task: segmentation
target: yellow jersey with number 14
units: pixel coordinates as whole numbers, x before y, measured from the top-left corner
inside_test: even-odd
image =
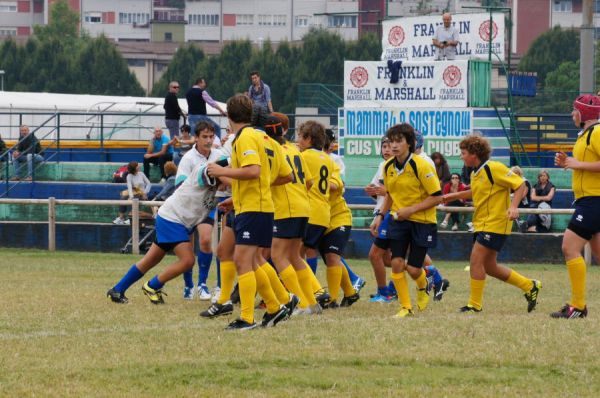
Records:
[[[312,180],[312,176],[300,152],[294,144],[287,142],[281,146],[284,162],[292,168],[292,182],[277,186],[272,186],[272,192],[275,209],[275,220],[289,218],[304,217],[308,217],[310,209],[308,195],[308,191],[306,187],[306,182]]]
[[[312,148],[302,151],[302,155],[310,173],[313,177],[313,183],[309,192],[309,201],[310,207],[309,224],[317,225],[325,227],[328,227],[330,223],[330,211],[329,198],[330,192],[329,181],[334,169],[334,162],[329,155],[322,151]]]
[[[271,172],[269,167],[269,163],[265,147],[264,133],[251,127],[244,127],[237,135],[232,144],[231,163],[231,167],[235,169],[252,165],[256,165],[260,166],[260,174],[258,178],[247,180],[232,179],[232,195],[235,214],[238,215],[247,212],[254,212],[273,213],[274,209],[271,194]]]

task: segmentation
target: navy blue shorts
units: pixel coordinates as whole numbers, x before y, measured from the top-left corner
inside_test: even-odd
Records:
[[[585,197],[578,199],[575,203],[575,211],[567,228],[575,233],[582,238],[589,241],[596,233],[600,232],[600,197]]]
[[[486,232],[475,232],[473,237],[473,241],[478,243],[485,247],[493,250],[499,252],[503,246],[508,236],[508,235]]]
[[[246,212],[236,216],[234,222],[235,240],[236,244],[257,246],[262,247],[271,247],[273,224],[273,213],[253,212]]]
[[[319,246],[321,240],[324,235],[327,228],[323,226],[308,223],[306,229],[304,236],[303,243],[305,247],[313,249],[317,249]]]
[[[226,215],[225,225],[230,228],[233,229],[234,229],[235,214],[234,211],[229,211]]]
[[[406,259],[407,264],[416,267],[422,267],[428,248],[432,248],[436,246],[437,242],[437,228],[436,224],[424,224],[405,220],[403,221],[390,221],[388,235],[390,241],[390,246],[392,253],[392,258],[400,257]],[[406,254],[410,251],[408,258]]]
[[[388,233],[390,220],[394,220],[389,212],[382,220],[378,229],[378,236],[374,240],[374,245],[386,251],[390,246],[390,242],[388,238]]]
[[[184,225],[167,220],[157,215],[155,222],[155,242],[159,247],[165,251],[169,251],[171,250],[180,243],[190,241],[190,236],[194,231],[194,229],[188,229]]]
[[[290,218],[286,218],[282,219],[274,220],[273,233],[273,238],[286,239],[291,239],[304,238],[306,228],[308,221],[308,217],[294,217]]]
[[[320,242],[319,249],[320,254],[323,256],[328,253],[333,253],[338,255],[343,256],[344,251],[351,234],[351,226],[342,226],[335,229],[324,235]]]

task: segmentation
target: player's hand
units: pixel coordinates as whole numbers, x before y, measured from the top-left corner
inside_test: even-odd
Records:
[[[445,206],[446,206],[448,202],[449,203],[450,199],[449,201],[448,195],[444,195],[442,196],[442,200],[441,204]]]
[[[561,151],[556,153],[555,156],[554,162],[556,166],[565,168],[566,160],[568,157],[566,153]]]
[[[223,175],[223,173],[224,167],[220,166],[215,163],[210,163],[206,166],[207,168],[207,172],[209,176],[214,177],[219,177]]]
[[[370,226],[370,231],[373,237],[377,237],[378,235],[378,231],[382,218],[379,216],[375,216]]]
[[[223,201],[218,204],[218,208],[224,213],[226,213],[232,210],[233,210],[233,202],[232,198],[229,198]]]
[[[365,192],[370,196],[376,196],[376,187],[374,184],[370,184],[365,187]]]
[[[507,211],[507,218],[509,218],[511,220],[515,220],[519,218],[519,212],[518,208],[515,208],[509,207]]]
[[[394,219],[398,221],[403,221],[408,219],[413,213],[412,209],[409,207],[405,207],[407,208],[402,208],[397,211],[395,216]]]
[[[144,159],[148,159],[152,157],[152,154],[147,153],[145,154],[144,155]]]

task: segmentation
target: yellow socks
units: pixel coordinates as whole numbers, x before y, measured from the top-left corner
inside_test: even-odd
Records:
[[[254,323],[254,306],[257,284],[254,272],[251,271],[238,276],[239,285],[240,303],[241,309],[240,318],[249,323]],[[223,269],[223,262],[221,265],[221,269]]]
[[[308,305],[311,306],[316,304],[316,300],[314,294],[312,283],[312,278],[314,278],[314,275],[309,267],[307,267],[301,270],[296,270],[298,281]],[[302,305],[302,300],[299,304]],[[283,279],[283,272],[282,277]]]
[[[356,292],[352,284],[350,279],[349,274],[345,266],[342,266],[342,272],[341,285],[344,295],[344,297],[348,297],[352,296],[356,294]]]
[[[421,271],[422,271],[420,275],[415,281],[418,289],[426,289],[427,287],[427,281],[426,274],[425,270],[422,269]]]
[[[341,283],[342,275],[342,268],[345,268],[341,265],[331,266],[327,265],[327,280],[329,292],[332,301],[336,301],[338,297]]]
[[[392,272],[391,277],[397,292],[399,302],[402,308],[412,309],[412,306],[410,296],[408,289],[408,283],[405,277],[405,272],[397,273]]]
[[[287,304],[289,301],[289,294],[285,287],[284,287],[275,270],[269,263],[265,263],[260,267],[268,276],[271,287],[274,292],[276,296],[278,301],[282,304]]]
[[[233,288],[236,274],[236,267],[233,261],[222,261],[220,266],[221,282],[221,290],[219,298],[217,302],[220,304],[224,304],[230,300],[231,293],[233,292]]]
[[[577,309],[583,310],[586,305],[585,296],[586,274],[586,265],[583,257],[577,257],[566,262],[571,284],[572,291],[572,295],[570,304]]]
[[[525,292],[529,292],[533,286],[533,280],[526,278],[515,271],[511,270],[509,277],[506,281],[508,283],[519,288]]]
[[[300,299],[298,306],[301,308],[305,308],[309,305],[303,291],[300,286],[298,277],[292,265],[290,265],[280,272],[280,276],[282,281],[286,288]]]
[[[483,293],[485,284],[485,280],[480,280],[470,279],[470,295],[468,305],[478,310],[482,310],[482,305]]]
[[[322,290],[322,287],[309,265],[307,264],[305,260],[303,260],[304,263],[310,274],[312,288],[313,290],[313,294],[317,293],[318,291]]]
[[[280,307],[280,304],[271,286],[268,275],[265,272],[260,266],[254,272],[256,280],[256,288],[258,292],[262,298],[267,308],[267,312],[272,314],[278,311]]]

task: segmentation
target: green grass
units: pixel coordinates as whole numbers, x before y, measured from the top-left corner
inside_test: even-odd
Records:
[[[357,271],[369,279],[362,299],[351,308],[325,312],[322,316],[292,319],[272,329],[232,332],[223,331],[229,319],[201,320],[198,315],[208,304],[181,299],[181,279],[167,285],[166,306],[152,306],[141,293],[139,281],[128,293],[129,305],[111,304],[104,295],[137,258],[123,255],[0,249],[0,278],[2,285],[0,320],[0,396],[164,396],[263,397],[335,396],[354,397],[407,396],[465,397],[568,396],[598,396],[600,385],[600,288],[599,269],[590,269],[588,282],[590,317],[585,320],[567,321],[550,319],[548,313],[559,308],[569,296],[567,274],[563,265],[515,265],[515,269],[544,282],[537,311],[527,315],[525,300],[516,288],[490,279],[486,287],[483,313],[472,315],[457,314],[456,310],[467,302],[469,274],[463,271],[464,263],[437,263],[452,284],[442,302],[432,302],[429,308],[411,319],[393,319],[398,304],[368,304],[368,295],[375,287],[368,262],[351,261]]]

